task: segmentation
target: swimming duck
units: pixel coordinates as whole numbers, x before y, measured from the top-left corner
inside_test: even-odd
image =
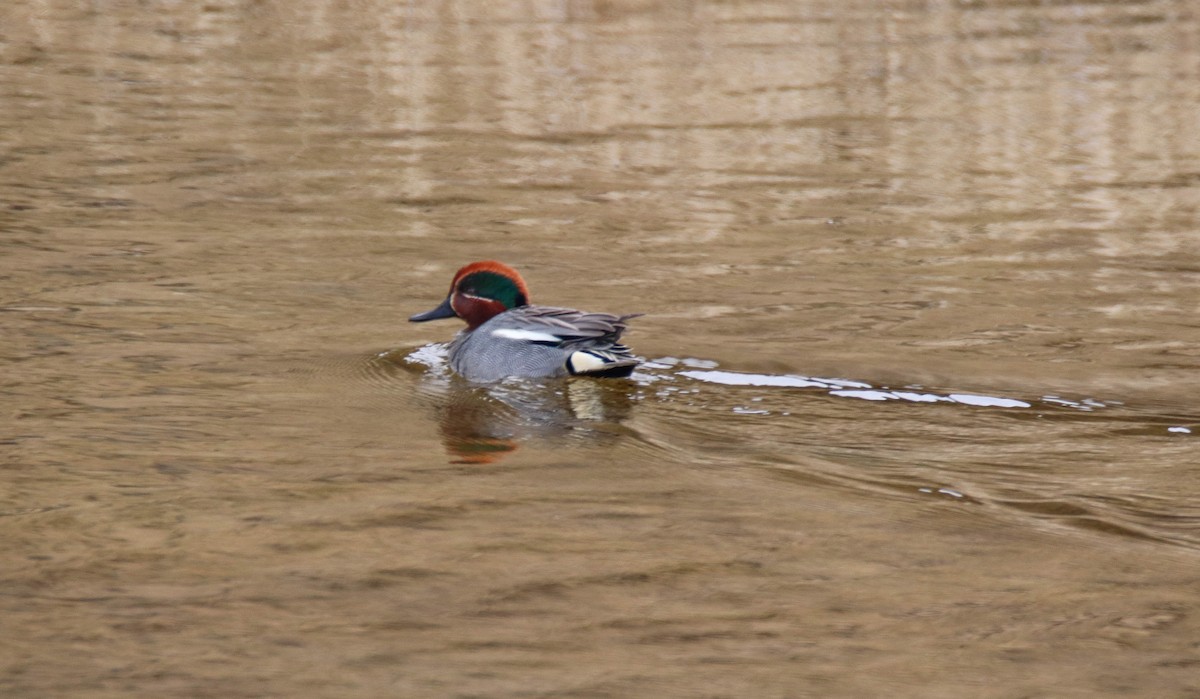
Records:
[[[614,315],[530,304],[527,286],[517,270],[500,262],[489,260],[470,263],[458,270],[453,279],[447,298],[435,309],[409,317],[410,322],[421,322],[458,316],[468,324],[449,344],[449,363],[454,371],[470,381],[490,382],[509,377],[541,378],[574,375],[601,377],[628,377],[640,361],[619,339],[627,328],[626,321],[643,314]]]

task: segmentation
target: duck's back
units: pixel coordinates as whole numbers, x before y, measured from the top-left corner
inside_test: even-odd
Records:
[[[541,306],[520,306],[495,316],[472,331],[462,331],[449,347],[451,367],[458,373],[471,381],[489,382],[512,376],[535,378],[563,376],[573,374],[603,376],[628,376],[639,361],[619,340],[626,327],[625,321],[640,314],[621,316],[604,313],[591,313],[570,309]]]

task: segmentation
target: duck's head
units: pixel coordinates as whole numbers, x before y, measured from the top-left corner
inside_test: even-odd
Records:
[[[409,322],[422,322],[444,318],[459,317],[467,323],[469,329],[473,330],[491,318],[510,309],[529,304],[529,295],[525,282],[516,270],[500,262],[488,260],[471,263],[458,270],[453,279],[448,296],[439,306],[429,311],[411,316]]]

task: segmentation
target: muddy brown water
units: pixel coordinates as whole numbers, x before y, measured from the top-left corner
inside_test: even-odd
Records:
[[[1190,0],[1127,2],[321,2],[87,3],[16,0],[0,11],[0,691],[6,697],[255,696],[409,697],[1200,696],[1200,410],[1196,405],[1200,356],[1200,13]],[[552,381],[470,386],[446,374],[443,351],[455,323],[406,324],[407,316],[437,304],[459,264],[495,256],[522,269],[539,303],[641,313],[627,339],[649,362],[630,382]]]

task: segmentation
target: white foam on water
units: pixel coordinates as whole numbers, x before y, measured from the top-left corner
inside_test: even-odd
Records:
[[[1024,408],[1029,408],[1033,406],[1029,403],[1013,399],[971,394],[951,394],[947,397],[955,402],[971,405],[989,407]]]
[[[894,391],[876,388],[866,383],[844,379],[831,379],[806,377],[794,375],[769,375],[718,370],[689,370],[679,372],[680,376],[706,382],[732,386],[807,388],[818,388],[829,389],[829,395],[875,401],[899,400],[922,403],[949,402],[982,407],[1031,408],[1032,404],[1017,399],[973,394],[957,394],[941,395],[933,393],[912,391]],[[1053,401],[1086,410],[1092,409],[1083,404],[1057,400]],[[1089,405],[1104,405],[1093,401]]]
[[[904,391],[894,391],[893,394],[902,399],[914,402],[951,402],[951,398],[928,393],[920,393]]]
[[[1068,400],[1054,395],[1043,396],[1042,400],[1046,402],[1076,409],[1081,411],[1088,412],[1101,408],[1106,408],[1109,404],[1120,405],[1121,403],[1114,401],[1105,403],[1089,398],[1079,401]]]
[[[408,354],[405,358],[406,362],[420,364],[431,367],[440,367],[446,364],[448,353],[447,345],[443,344],[430,344],[418,348]],[[385,352],[378,355],[382,357],[389,353]]]
[[[921,487],[917,490],[923,493],[932,494],[936,493],[958,498],[965,498],[966,496],[962,492],[947,488],[939,488],[935,490],[929,487]]]
[[[900,398],[897,395],[889,392],[876,390],[857,390],[839,389],[829,391],[830,395],[876,401],[895,400]]]
[[[870,384],[846,379],[836,378],[829,378],[815,379],[814,377],[813,381],[820,381],[827,384],[844,388],[859,388],[868,389],[873,388]]]
[[[776,376],[736,372],[713,370],[704,371],[691,370],[678,372],[682,376],[711,383],[735,386],[767,386],[809,388],[828,388],[830,383],[797,376],[784,375]]]

